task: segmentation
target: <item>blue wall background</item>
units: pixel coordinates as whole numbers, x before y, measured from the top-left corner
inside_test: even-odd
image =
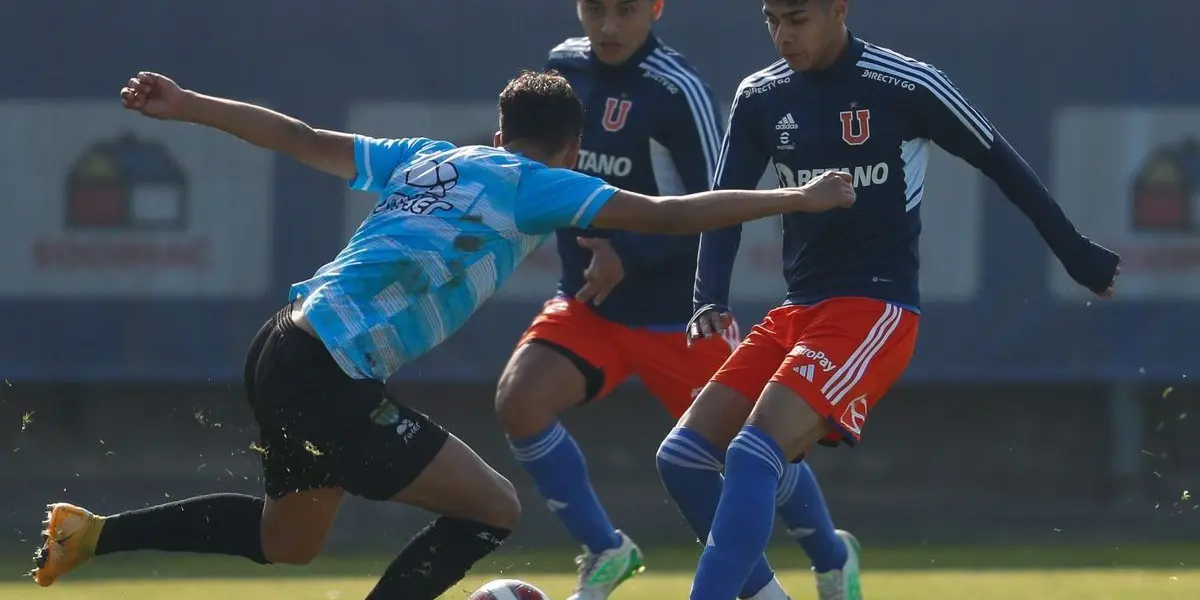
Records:
[[[540,66],[547,48],[578,29],[569,3],[556,1],[320,2],[313,0],[210,0],[201,2],[51,0],[9,4],[0,11],[0,99],[116,99],[121,83],[140,68],[167,72],[186,86],[214,94],[257,99],[320,126],[339,128],[353,103],[368,100],[487,100],[519,68]],[[1200,105],[1200,83],[1189,41],[1200,18],[1200,4],[1183,0],[1055,2],[1028,0],[988,3],[930,0],[887,2],[854,0],[850,22],[856,34],[943,68],[1050,184],[1050,128],[1053,112],[1067,105]],[[43,299],[0,301],[0,376],[12,380],[224,381],[237,379],[246,343],[265,317],[284,303],[288,284],[307,276],[340,248],[343,191],[340,183],[279,158],[276,168],[271,294],[248,301],[114,301]],[[1047,293],[1046,250],[1025,219],[988,184],[981,294],[970,304],[926,306],[919,349],[907,381],[1050,381],[1176,379],[1194,367],[1200,326],[1195,303],[1173,302],[1103,304],[1065,303]],[[658,33],[689,56],[723,98],[741,78],[775,59],[755,2],[720,0],[672,1]],[[491,303],[459,336],[400,375],[409,379],[486,381],[495,377],[520,331],[539,307],[535,303]],[[743,319],[758,317],[768,306],[743,307]],[[2,202],[24,202],[32,199],[7,196]]]

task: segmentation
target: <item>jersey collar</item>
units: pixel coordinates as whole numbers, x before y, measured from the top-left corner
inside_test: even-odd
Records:
[[[803,73],[803,78],[815,81],[826,81],[836,77],[841,74],[855,70],[857,63],[861,57],[866,43],[859,38],[855,37],[852,32],[848,32],[849,42],[847,46],[831,65],[823,69],[807,71]]]
[[[642,47],[637,50],[629,59],[617,65],[610,65],[603,63],[596,58],[594,52],[589,51],[590,58],[593,65],[599,72],[616,73],[638,69],[644,60],[653,52],[660,47],[661,43],[655,35],[651,33]]]

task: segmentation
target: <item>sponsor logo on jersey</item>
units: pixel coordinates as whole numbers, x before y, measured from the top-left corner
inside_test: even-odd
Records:
[[[631,173],[633,164],[631,159],[627,157],[616,156],[580,149],[575,170],[602,176],[626,177]]]

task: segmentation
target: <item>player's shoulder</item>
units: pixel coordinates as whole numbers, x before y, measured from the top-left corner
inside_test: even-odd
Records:
[[[446,140],[433,139],[424,137],[415,137],[413,138],[408,138],[408,142],[414,154],[426,154],[452,151],[458,147],[451,142]]]
[[[901,53],[889,48],[870,43],[864,43],[862,54],[857,63],[858,67],[862,69],[861,79],[869,84],[911,92],[931,92],[950,85],[947,76],[936,66],[928,62]]]
[[[551,63],[562,63],[571,64],[588,60],[591,49],[591,43],[588,37],[572,37],[566,39],[553,47],[548,54],[548,61]]]
[[[738,85],[734,101],[735,105],[756,97],[768,97],[781,88],[792,83],[795,74],[784,59],[780,59],[764,68],[756,71],[743,79]]]
[[[653,50],[649,52],[639,64],[645,78],[655,82],[670,96],[702,94],[711,96],[711,90],[698,71],[683,54],[657,40]]]

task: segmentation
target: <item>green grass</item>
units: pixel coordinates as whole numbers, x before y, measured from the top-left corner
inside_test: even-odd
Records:
[[[962,598],[974,600],[1053,599],[1071,600],[1200,599],[1200,568],[1186,563],[1189,557],[1200,557],[1197,546],[1144,546],[1124,548],[1090,547],[1042,548],[957,548],[945,547],[867,548],[864,557],[864,589],[870,600],[901,600]],[[307,600],[354,600],[364,597],[388,561],[385,557],[330,557],[305,567],[263,567],[232,559],[187,557],[152,554],[105,556],[45,590],[18,576],[27,566],[11,557],[0,562],[0,569],[13,575],[0,580],[0,598],[7,600]],[[508,551],[477,567],[472,576],[445,596],[459,600],[484,581],[501,576],[530,580],[555,598],[565,598],[573,585],[571,552]],[[622,586],[613,600],[657,600],[686,597],[698,548],[664,549],[647,549],[649,571]],[[795,600],[814,598],[811,576],[802,568],[781,571],[781,578]],[[777,567],[798,567],[804,559],[792,546],[773,548],[770,556]]]

